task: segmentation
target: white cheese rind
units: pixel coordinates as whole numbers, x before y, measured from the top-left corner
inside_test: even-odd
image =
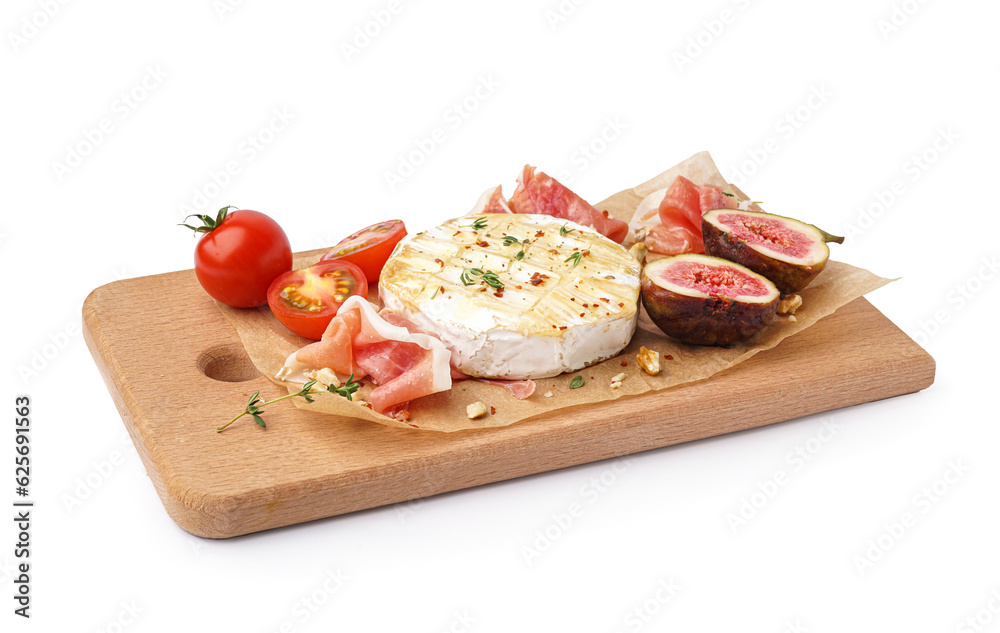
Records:
[[[521,214],[488,214],[459,218],[415,236],[398,247],[384,268],[378,288],[384,307],[413,321],[418,327],[439,337],[452,354],[452,364],[460,371],[477,377],[515,379],[542,378],[573,371],[616,355],[630,342],[636,328],[640,265],[625,249],[590,228],[548,216]],[[469,267],[495,273],[504,285],[502,294],[477,279],[469,286],[460,277]],[[576,266],[564,260],[575,252],[587,252]],[[478,218],[486,218],[487,228],[476,231],[470,225]],[[534,273],[549,275],[539,286],[530,282]],[[517,238],[519,243],[503,246],[502,239],[506,234]],[[525,254],[520,261],[515,256],[523,247]],[[519,242],[528,238],[527,248]]]

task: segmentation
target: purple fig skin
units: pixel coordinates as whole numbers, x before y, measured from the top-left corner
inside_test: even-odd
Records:
[[[718,228],[703,217],[702,222],[703,241],[706,254],[728,260],[740,264],[769,279],[783,295],[795,293],[806,287],[825,267],[829,255],[816,265],[809,266],[781,261],[763,254],[752,248],[745,242]]]
[[[728,347],[750,338],[769,324],[775,317],[779,300],[777,293],[772,301],[765,304],[745,303],[724,297],[699,298],[680,294],[660,286],[647,276],[644,269],[641,279],[641,296],[643,305],[653,322],[666,334],[682,342],[697,345]]]

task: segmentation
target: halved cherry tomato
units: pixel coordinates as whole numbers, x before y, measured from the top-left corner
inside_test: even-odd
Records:
[[[267,298],[270,309],[279,322],[296,334],[318,341],[344,301],[353,294],[367,297],[368,285],[362,270],[350,262],[338,260],[320,261],[307,269],[290,271],[275,279],[268,289]]]
[[[391,220],[372,225],[361,230],[344,239],[323,256],[322,260],[340,259],[353,263],[362,269],[369,284],[377,282],[383,267],[398,242],[407,234],[404,224],[401,220]]]

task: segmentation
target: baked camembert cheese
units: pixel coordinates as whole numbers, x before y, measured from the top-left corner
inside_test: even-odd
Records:
[[[439,338],[452,353],[452,365],[460,371],[474,377],[512,379],[543,378],[574,371],[617,355],[630,341],[635,331],[640,283],[640,263],[621,246],[588,227],[546,215],[488,213],[457,218],[400,242],[384,267],[379,282],[379,294],[384,308],[407,318],[423,330]]]

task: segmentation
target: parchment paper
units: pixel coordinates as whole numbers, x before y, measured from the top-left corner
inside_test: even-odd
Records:
[[[683,344],[660,333],[642,313],[641,324],[629,346],[617,357],[577,372],[537,381],[537,391],[527,400],[517,400],[503,388],[470,380],[456,381],[451,391],[419,398],[410,404],[410,418],[406,423],[374,412],[334,394],[320,393],[311,405],[300,398],[291,399],[299,408],[344,417],[364,419],[390,426],[447,432],[504,426],[558,409],[632,396],[706,378],[735,365],[801,331],[850,302],[892,281],[841,262],[830,261],[822,273],[801,293],[803,304],[796,313],[796,323],[781,314],[765,329],[746,342],[727,349]],[[235,327],[254,365],[267,377],[295,392],[302,386],[274,379],[288,355],[310,342],[281,327],[266,306],[249,310],[235,309],[219,304],[220,309]],[[707,152],[702,152],[635,187],[622,191],[594,206],[627,223],[644,197],[667,186],[680,174],[699,184],[727,185]],[[638,366],[636,356],[641,345],[661,353],[661,373],[650,377]],[[474,420],[467,418],[466,405],[480,400],[495,412]],[[623,372],[627,376],[619,389],[611,389],[611,377]],[[584,376],[584,387],[569,389],[570,380],[577,375]],[[365,401],[372,387],[367,383],[356,395]],[[315,262],[296,257],[297,269]],[[373,288],[369,298],[377,303],[377,292]]]

